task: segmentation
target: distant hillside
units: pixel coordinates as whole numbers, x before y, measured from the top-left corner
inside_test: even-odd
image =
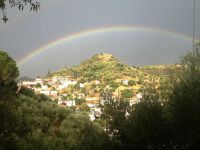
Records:
[[[33,81],[34,79],[30,77],[24,76],[22,77],[20,77],[16,80],[19,81]]]
[[[143,66],[139,67],[139,70],[150,75],[154,75],[162,77],[166,77],[176,73],[177,74],[178,72],[179,74],[181,69],[180,65],[170,64],[172,65],[159,65]]]

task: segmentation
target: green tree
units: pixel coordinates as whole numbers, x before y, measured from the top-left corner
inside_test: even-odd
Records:
[[[200,53],[197,49],[197,51],[188,54],[182,58],[181,63],[182,72],[179,76],[172,78],[171,89],[171,94],[169,98],[169,102],[168,102],[171,119],[173,135],[172,136],[173,142],[177,145],[183,149],[192,149],[200,146],[200,126],[199,128],[200,120],[200,85]]]
[[[41,84],[39,83],[37,83],[36,86],[36,88],[41,88]]]
[[[149,149],[158,150],[167,148],[169,140],[168,135],[168,123],[164,107],[163,106],[163,102],[158,91],[150,87],[147,88],[143,90],[143,96],[139,103],[134,104],[129,116],[127,126],[125,130],[124,131],[124,137],[122,140],[126,149],[138,149],[142,150],[145,149]]]
[[[9,85],[18,77],[19,73],[18,68],[15,62],[6,52],[0,51],[0,87],[3,86]]]
[[[136,83],[134,80],[129,80],[128,83],[128,85],[132,86],[137,84]]]
[[[123,148],[123,144],[122,141],[124,133],[125,133],[124,130],[126,127],[126,126],[128,119],[127,115],[131,110],[131,108],[128,101],[124,100],[115,100],[111,98],[104,100],[104,105],[102,109],[102,113],[101,117],[105,122],[105,128],[107,133],[110,138],[111,145],[112,149],[119,149]]]
[[[79,108],[80,110],[85,111],[89,111],[90,110],[89,106],[85,103],[82,103]]]
[[[86,102],[87,101],[83,98],[79,98],[75,99],[77,105],[81,105],[81,104]]]
[[[104,149],[108,149],[106,143],[108,143],[107,140],[105,133],[102,127],[98,124],[94,124],[89,120],[88,116],[81,114],[71,114],[63,121],[59,129],[58,133],[58,137],[61,137],[63,140],[63,144],[65,148],[65,149],[80,150],[86,150],[95,149],[99,150]]]
[[[126,90],[122,90],[121,93],[121,97],[124,98],[132,98],[133,94],[133,93],[132,89],[124,89]]]
[[[115,90],[115,89],[119,87],[119,86],[115,81],[111,80],[109,83],[109,86]]]
[[[15,109],[17,105],[15,102],[16,98],[16,94],[17,86],[15,82],[15,80],[18,76],[19,74],[18,69],[15,62],[14,61],[6,52],[0,51],[0,119],[0,149],[16,149],[16,142],[17,140],[15,134],[17,133],[18,121],[16,114]]]

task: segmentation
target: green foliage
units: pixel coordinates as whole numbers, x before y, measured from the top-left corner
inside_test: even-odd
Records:
[[[134,110],[130,112],[129,120],[127,129],[126,133],[126,137],[127,141],[122,141],[129,147],[131,147],[137,149],[160,149],[164,146],[167,146],[166,142],[167,143],[169,139],[167,139],[167,133],[168,131],[166,126],[167,122],[167,120],[165,116],[165,112],[162,101],[160,97],[158,92],[154,89],[150,87],[143,91],[143,96],[139,103],[133,105]]]
[[[79,108],[79,110],[84,111],[90,111],[90,110],[89,106],[85,103],[82,103]]]
[[[16,125],[18,122],[17,116],[16,115],[14,111],[13,105],[10,105],[13,103],[7,102],[10,100],[6,99],[2,99],[1,95],[0,97],[1,100],[0,105],[0,139],[0,149],[3,150],[9,150],[16,149],[17,145],[16,144],[17,139],[16,135],[17,129]]]
[[[39,83],[37,83],[36,86],[36,88],[41,88],[41,84]]]
[[[16,65],[15,61],[9,56],[8,55],[6,52],[0,51],[0,87],[3,86],[11,84],[18,76],[19,74],[18,67]]]
[[[86,102],[86,100],[82,98],[77,98],[76,100],[75,98],[76,104],[77,105],[81,105],[81,104]]]
[[[120,63],[117,63],[116,66],[117,67],[119,71],[124,71],[125,69],[125,65]]]
[[[34,91],[33,90],[22,86],[20,90],[20,94],[26,95],[27,96],[33,98],[35,97]]]
[[[128,83],[128,85],[132,86],[137,84],[136,83],[134,80],[129,80]]]
[[[126,134],[125,129],[127,129],[128,118],[128,114],[132,111],[132,108],[130,106],[128,101],[124,100],[118,100],[110,99],[106,99],[104,102],[104,107],[103,105],[102,112],[103,112],[101,116],[102,119],[105,120],[105,125],[106,131],[109,137],[110,137],[109,141],[110,140],[111,145],[110,145],[112,149],[127,149],[124,144],[122,140],[127,140],[127,138],[124,138],[124,134]]]
[[[90,122],[88,117],[82,114],[77,115],[71,114],[73,115],[69,115],[62,123],[60,128],[58,132],[58,137],[60,137],[63,139],[65,139],[65,141],[63,141],[63,146],[64,144],[65,149],[78,149],[83,150],[96,149],[100,150],[104,148],[105,149],[106,148],[105,146],[107,142],[105,132],[104,132],[102,127],[100,127],[98,123],[94,124],[93,124]]]
[[[109,86],[115,90],[115,89],[119,87],[118,83],[117,83],[112,80],[109,82]]]
[[[198,51],[197,51],[193,53],[190,53],[184,57],[183,57],[181,61],[182,67],[182,74],[176,78],[173,78],[172,81],[171,92],[169,104],[169,109],[171,113],[171,119],[173,127],[173,140],[179,145],[185,149],[192,149],[196,147],[196,146],[199,147],[200,138],[200,127],[199,129],[200,119],[199,117],[200,113],[200,94],[199,96],[200,90],[200,52]]]
[[[132,98],[133,94],[133,90],[131,89],[124,89],[126,90],[122,90],[121,93],[121,97],[124,98]]]
[[[152,75],[157,76],[164,77],[168,77],[175,73],[175,75],[178,74],[180,74],[181,68],[179,65],[173,64],[171,65],[159,65],[149,66],[145,66],[139,67],[139,70],[149,75],[154,76]]]

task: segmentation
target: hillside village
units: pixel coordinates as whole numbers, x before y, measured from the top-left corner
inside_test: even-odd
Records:
[[[158,89],[159,88],[160,76],[156,75],[150,75],[144,71],[149,69],[143,68],[144,72],[139,68],[126,65],[118,61],[115,57],[110,54],[101,53],[95,55],[91,58],[81,63],[79,66],[71,68],[65,68],[51,74],[50,74],[43,78],[37,78],[32,81],[21,81],[19,84],[28,88],[32,89],[36,93],[40,93],[49,96],[61,106],[75,107],[78,110],[99,110],[99,105],[104,103],[102,102],[105,98],[105,93],[110,93],[110,97],[114,99],[125,99],[129,100],[132,105],[142,98],[142,92],[145,86],[149,85]]]

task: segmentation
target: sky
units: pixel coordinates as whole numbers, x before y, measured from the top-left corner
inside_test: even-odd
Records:
[[[18,9],[7,6],[6,13],[9,20],[6,24],[0,21],[0,50],[6,51],[17,63],[20,71],[20,76],[28,76],[33,77],[46,75],[48,71],[54,72],[65,66],[72,67],[98,53],[111,53],[125,64],[137,66],[143,65],[170,64],[176,63],[183,54],[192,49],[192,40],[193,0],[55,0],[41,0],[41,9],[37,12],[30,12],[27,7],[24,11],[18,11]],[[196,0],[195,37],[198,41],[200,38],[200,1]]]

